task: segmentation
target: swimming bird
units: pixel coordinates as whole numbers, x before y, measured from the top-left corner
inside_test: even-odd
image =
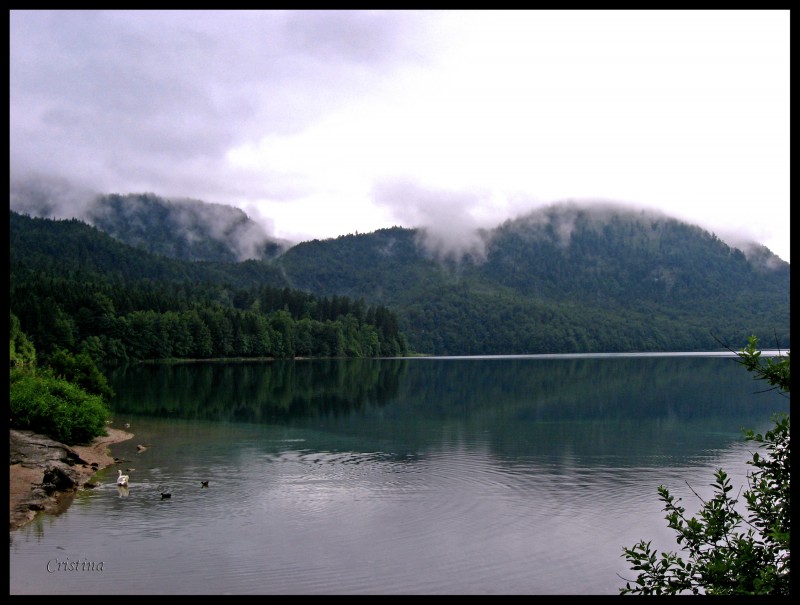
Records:
[[[201,481],[201,487],[206,488],[208,487],[209,483],[209,481]]]
[[[143,445],[140,444],[136,446],[138,452],[141,452],[146,451],[147,447]]]
[[[124,486],[128,486],[129,476],[127,475],[123,475],[121,469],[118,469],[118,474],[117,485]]]
[[[165,492],[161,492],[161,498],[163,499],[167,499],[171,498],[171,493]]]

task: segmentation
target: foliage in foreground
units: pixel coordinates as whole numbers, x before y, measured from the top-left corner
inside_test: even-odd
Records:
[[[88,443],[97,436],[106,434],[105,428],[109,413],[105,398],[114,397],[113,391],[88,355],[82,354],[74,356],[66,351],[58,351],[53,357],[54,364],[49,367],[37,367],[35,348],[20,327],[17,317],[12,313],[10,317],[10,349],[11,353],[9,402],[10,428],[29,430],[45,435],[57,441],[71,445]]]
[[[21,329],[19,319],[11,312],[10,317],[10,366],[17,366],[32,365],[36,363],[36,355],[35,348],[27,336]]]
[[[685,510],[662,484],[658,489],[670,530],[675,530],[678,544],[683,547],[687,560],[674,553],[652,551],[650,542],[642,540],[631,548],[624,548],[624,557],[640,575],[633,584],[628,581],[620,594],[669,594],[790,595],[790,418],[784,414],[775,416],[775,427],[763,435],[745,431],[745,438],[766,448],[766,456],[755,453],[749,462],[756,470],[748,474],[749,489],[743,493],[749,513],[746,518],[736,510],[737,499],[731,496],[732,487],[726,473],[721,468],[715,473],[714,498],[704,503],[697,517],[687,518]],[[762,360],[757,339],[751,336],[747,347],[738,354],[742,364],[751,372],[789,396],[789,352],[776,359]]]
[[[55,376],[47,369],[36,370],[13,368],[10,372],[10,400],[11,428],[31,430],[37,433],[43,434],[59,442],[71,445],[90,443],[95,437],[105,434],[105,423],[109,416],[109,411],[101,396],[88,393],[77,385]]]
[[[83,353],[73,355],[65,350],[59,349],[49,358],[49,364],[55,376],[60,377],[80,387],[88,393],[102,396],[105,401],[110,401],[116,395],[108,383],[106,378],[95,364],[90,355]]]

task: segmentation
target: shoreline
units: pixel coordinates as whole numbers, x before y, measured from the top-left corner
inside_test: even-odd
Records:
[[[17,530],[35,519],[39,513],[59,514],[69,507],[77,491],[85,486],[98,471],[114,464],[116,459],[108,451],[110,445],[132,439],[135,435],[119,429],[107,428],[107,434],[95,438],[89,445],[71,446],[56,442],[44,436],[28,431],[10,430],[10,468],[9,475],[10,519],[10,531]]]

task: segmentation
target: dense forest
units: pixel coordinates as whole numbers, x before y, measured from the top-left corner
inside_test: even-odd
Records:
[[[362,300],[339,296],[319,297],[286,287],[267,284],[279,282],[273,269],[250,263],[235,264],[236,270],[226,270],[226,263],[200,263],[172,260],[126,246],[100,231],[77,220],[53,221],[11,213],[11,243],[10,309],[42,359],[60,350],[89,353],[94,360],[109,363],[167,358],[300,357],[366,357],[406,355],[409,349],[394,314],[382,305],[368,305]]]
[[[766,346],[790,347],[789,266],[761,245],[737,250],[705,230],[668,217],[617,208],[555,205],[477,233],[480,245],[442,255],[425,229],[392,228],[287,246],[270,239],[225,243],[230,234],[258,234],[258,230],[237,209],[208,208],[201,202],[169,202],[151,194],[102,197],[90,209],[95,226],[78,219],[49,220],[11,211],[12,310],[41,347],[63,343],[100,350],[109,360],[166,357],[401,355],[412,352],[451,355],[705,350],[742,347],[753,334]],[[250,249],[247,260],[231,261],[235,250]],[[222,228],[206,224],[219,219]],[[202,244],[198,234],[213,240]]]
[[[721,341],[736,349],[745,345],[749,334],[757,334],[762,342],[789,347],[789,266],[762,247],[745,254],[699,228],[676,220],[621,212],[599,217],[586,210],[567,207],[510,221],[485,234],[485,256],[439,257],[425,248],[422,232],[399,228],[298,244],[276,259],[293,287],[309,291],[363,296],[397,310],[401,328],[415,350],[443,354],[497,354],[707,350],[718,349]]]

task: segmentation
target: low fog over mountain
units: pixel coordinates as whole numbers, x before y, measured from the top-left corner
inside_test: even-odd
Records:
[[[96,227],[121,241],[165,256],[187,260],[237,261],[272,258],[290,246],[289,242],[272,237],[265,226],[252,220],[241,210],[235,207],[187,199],[164,199],[152,194],[102,195],[86,191],[79,191],[54,181],[49,181],[11,189],[11,209],[28,215],[49,218],[76,218]]]
[[[239,208],[184,198],[166,199],[150,193],[104,194],[78,189],[63,181],[42,179],[12,185],[10,193],[10,209],[32,216],[50,218],[76,218],[96,227],[122,241],[165,256],[187,260],[213,260],[236,261],[274,258],[297,243],[274,237],[273,222],[262,217],[255,220]],[[402,217],[404,222],[416,225],[418,243],[438,260],[459,262],[466,258],[478,263],[486,259],[487,246],[496,229],[503,225],[535,227],[550,224],[559,236],[562,245],[567,245],[578,215],[601,225],[613,216],[622,216],[643,225],[671,217],[655,209],[603,200],[572,200],[546,205],[503,221],[489,212],[479,221],[474,213],[462,211],[466,200],[447,192],[434,192],[396,183],[375,192],[379,202],[403,208]],[[768,264],[779,260],[760,243],[741,239],[734,234],[713,234],[742,251],[750,258]],[[476,203],[467,203],[473,210]]]

